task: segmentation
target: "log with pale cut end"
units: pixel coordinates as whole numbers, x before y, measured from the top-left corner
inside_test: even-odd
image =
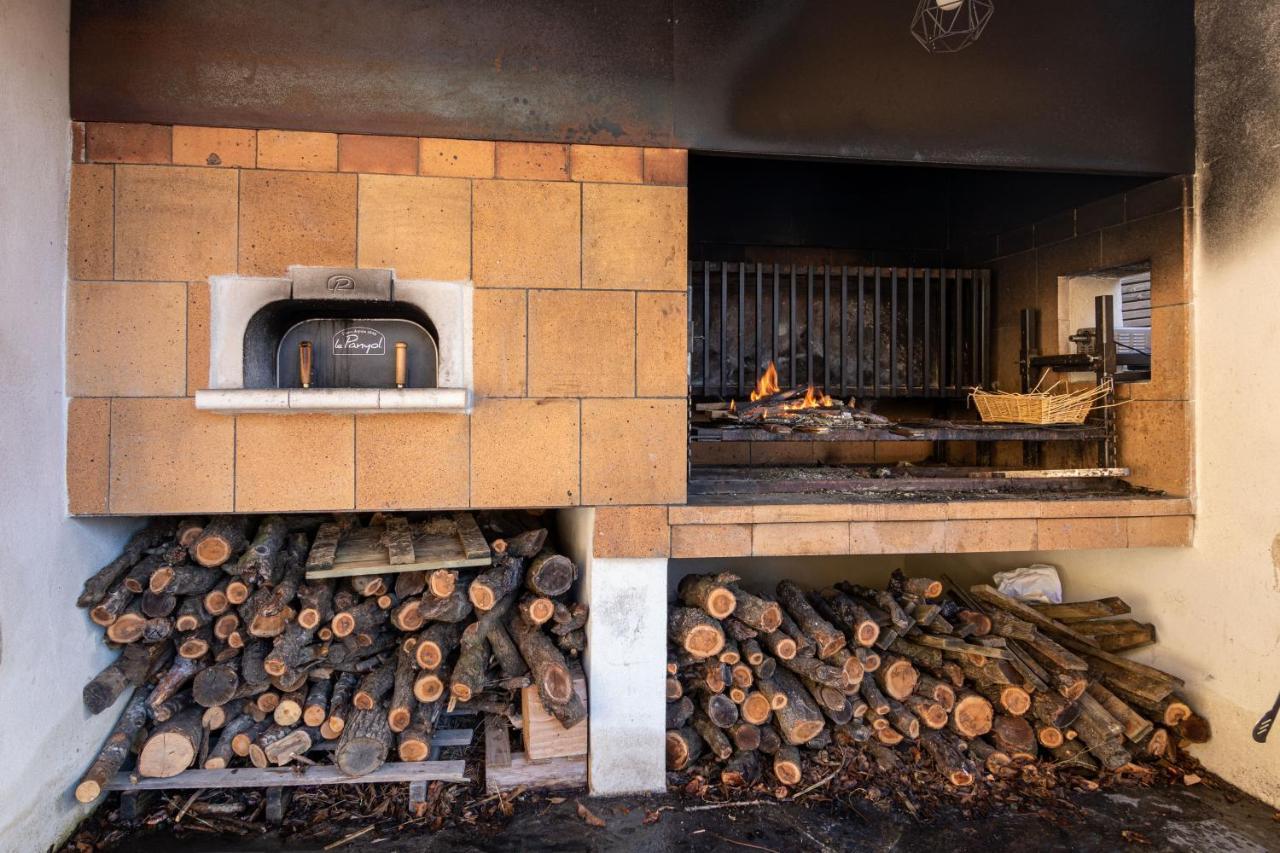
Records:
[[[260,720],[256,715],[250,715],[254,723],[243,731],[236,734],[232,737],[230,743],[232,754],[237,757],[248,757],[252,745],[260,735],[274,724],[265,714]]]
[[[769,699],[762,692],[752,691],[747,694],[739,708],[740,717],[746,722],[756,725],[762,725],[767,722],[772,711],[772,705]]]
[[[529,562],[524,581],[525,587],[538,595],[553,598],[567,593],[577,577],[577,568],[570,558],[545,548]]]
[[[693,655],[704,658],[717,655],[725,643],[725,634],[719,622],[713,619],[700,610],[686,607],[674,607],[669,610],[668,623],[668,637],[676,646]]]
[[[174,617],[174,630],[181,632],[189,632],[214,621],[212,616],[206,609],[203,602],[203,597],[198,595],[192,595],[184,598],[180,603]],[[210,571],[204,569],[200,571]]]
[[[684,695],[683,690],[683,686],[679,680],[673,676],[667,676],[666,681],[665,693],[667,701],[673,701],[679,699]]]
[[[827,658],[827,663],[840,668],[843,674],[847,688],[853,688],[861,681],[865,674],[861,664],[853,653],[848,648],[839,650]]]
[[[148,707],[152,712],[162,704],[173,697],[200,671],[204,668],[205,664],[195,660],[184,658],[175,658],[170,666],[159,678],[147,701]]]
[[[388,726],[385,713],[379,708],[365,710],[356,710],[347,721],[335,752],[335,762],[343,774],[352,777],[362,776],[374,771],[384,763],[393,741],[393,736]]]
[[[692,700],[688,697],[682,697],[675,701],[669,702],[666,706],[666,729],[677,729],[683,727],[692,717],[695,709]]]
[[[1065,739],[1062,730],[1056,727],[1042,724],[1035,726],[1037,740],[1040,745],[1051,750],[1061,746]]]
[[[415,698],[422,703],[430,703],[444,695],[447,686],[442,671],[427,671],[419,674],[414,682],[413,690]]]
[[[331,677],[312,681],[308,691],[303,711],[303,723],[310,727],[319,727],[327,718],[330,695],[335,681]]]
[[[290,725],[283,725],[275,721],[259,734],[249,747],[248,756],[252,765],[260,769],[269,766],[270,762],[266,751],[274,744],[290,735],[294,728]]]
[[[921,733],[921,723],[919,718],[900,702],[890,700],[890,708],[887,717],[894,728],[906,737],[915,740]]]
[[[732,617],[754,630],[766,633],[777,631],[781,627],[783,619],[782,608],[777,602],[770,601],[745,591],[735,584],[727,585],[735,598],[735,608]]]
[[[953,742],[943,732],[927,731],[920,736],[920,744],[930,756],[939,770],[951,784],[961,788],[972,785],[976,778],[977,772],[975,767],[962,755]]]
[[[177,650],[180,657],[191,659],[200,659],[209,651],[213,639],[212,626],[206,625],[193,631],[182,634],[177,637]]]
[[[150,580],[153,573],[163,566],[168,565],[162,556],[152,553],[146,556],[133,566],[123,577],[120,582],[129,592],[140,594],[150,589]],[[185,554],[179,554],[179,561],[185,558]]]
[[[444,709],[445,701],[441,698],[431,703],[419,703],[414,706],[409,724],[397,737],[397,754],[400,760],[413,762],[422,761],[428,758],[431,748],[431,740],[439,716]]]
[[[726,619],[734,613],[737,603],[736,595],[728,586],[737,580],[736,576],[724,574],[720,575],[706,575],[690,574],[681,579],[677,592],[680,602],[686,606],[701,609],[714,619]]]
[[[81,779],[75,790],[76,799],[82,803],[91,803],[99,797],[105,784],[119,771],[128,755],[136,737],[147,722],[147,690],[136,690],[95,759]]]
[[[190,767],[196,759],[203,737],[202,708],[187,708],[155,728],[143,745],[137,759],[137,774],[146,778],[169,778],[178,774]]]
[[[139,530],[132,534],[119,555],[84,582],[83,588],[76,601],[77,607],[86,608],[97,604],[122,575],[129,570],[142,559],[145,552],[166,540],[172,534],[173,524],[172,519],[155,519]]]
[[[751,638],[742,642],[740,646],[740,651],[742,658],[745,662],[753,667],[759,666],[765,658],[764,652],[756,638]]]
[[[720,776],[721,782],[726,786],[732,788],[747,788],[753,785],[759,780],[761,772],[759,754],[755,751],[739,750],[733,754],[722,770]]]
[[[207,568],[221,566],[245,548],[248,544],[247,534],[249,526],[249,519],[242,516],[216,516],[207,523],[201,533],[189,547],[192,560]]]
[[[314,660],[317,651],[310,646],[315,634],[315,629],[304,628],[295,621],[288,623],[284,631],[276,637],[271,652],[266,655],[263,662],[263,669],[271,676],[278,677],[297,670]]]
[[[345,722],[351,711],[351,698],[359,682],[359,676],[350,672],[342,672],[335,680],[328,707],[328,715],[324,724],[334,736],[340,733],[345,726]]]
[[[693,727],[669,728],[666,733],[666,759],[668,770],[679,771],[686,769],[702,754],[703,741]]]
[[[956,690],[952,685],[926,674],[921,674],[916,687],[916,693],[932,699],[940,704],[948,713],[953,709],[956,699]]]
[[[518,609],[523,617],[532,624],[540,626],[551,620],[555,609],[554,601],[547,597],[525,594],[518,603]]]
[[[450,681],[450,694],[460,701],[466,702],[479,693],[483,688],[489,656],[489,644],[487,638],[481,637],[478,641],[464,645],[452,670]]]
[[[881,656],[876,652],[868,648],[857,647],[854,651],[854,655],[862,666],[865,674],[870,674],[875,672],[881,665]]]
[[[132,644],[124,647],[117,659],[102,670],[83,688],[82,697],[86,709],[92,714],[98,714],[109,707],[130,687],[141,687],[154,672],[167,665],[172,656],[172,646],[168,644]]]
[[[335,615],[330,625],[335,637],[340,638],[348,637],[358,633],[368,633],[378,628],[386,619],[386,613],[379,608],[376,600],[366,599],[354,607],[341,611]]]
[[[140,601],[135,600],[106,627],[106,636],[111,642],[122,645],[136,642],[141,639],[148,617],[143,613]]]
[[[990,684],[974,683],[974,690],[981,694],[1004,713],[1015,716],[1022,716],[1030,710],[1032,702],[1031,696],[1026,690],[1019,686],[1011,684]]]
[[[888,746],[896,746],[904,742],[906,738],[903,734],[899,732],[890,725],[887,725],[874,730],[874,737],[881,743]]]
[[[796,584],[789,580],[782,580],[777,586],[776,591],[781,604],[803,633],[815,644],[818,657],[825,659],[846,646],[848,640],[842,632],[820,615],[810,603],[804,591]]]
[[[893,699],[902,700],[913,693],[919,680],[919,673],[908,659],[887,654],[882,660],[881,666],[876,670],[873,676],[877,684],[887,696]]]
[[[393,686],[396,666],[395,660],[388,660],[383,663],[363,677],[353,695],[352,702],[354,707],[359,710],[372,710],[376,708],[384,697],[389,693]]]
[[[965,738],[973,738],[987,734],[991,729],[994,713],[991,703],[979,694],[968,692],[958,696],[952,711],[949,724],[952,731]]]
[[[733,685],[744,690],[751,687],[754,683],[754,675],[751,667],[743,663],[738,663],[730,667],[730,680]]]
[[[365,597],[377,596],[386,592],[388,585],[386,576],[380,575],[357,575],[349,579],[351,587],[358,596]]]
[[[306,700],[306,693],[302,690],[296,690],[282,695],[272,714],[273,721],[278,725],[292,727],[301,721]]]
[[[1193,716],[1193,711],[1183,698],[1176,696],[1172,696],[1160,702],[1156,710],[1158,714],[1156,718],[1158,722],[1167,727],[1176,727],[1185,720]]]
[[[165,593],[177,596],[196,595],[202,596],[214,588],[223,577],[220,573],[205,567],[189,564],[159,566],[150,576],[147,588],[154,593]]]
[[[396,629],[404,633],[410,633],[418,631],[426,622],[418,608],[420,600],[415,597],[401,602],[390,611],[389,621]]]
[[[979,766],[984,768],[993,775],[1000,778],[1008,778],[1016,774],[1016,770],[1012,766],[1012,758],[1006,753],[997,749],[984,739],[979,737],[966,741],[967,752]]]
[[[1155,728],[1143,745],[1143,750],[1146,754],[1155,758],[1172,758],[1172,741],[1168,730],[1163,728]]]
[[[237,578],[232,578],[228,580],[225,590],[226,599],[230,605],[238,606],[247,601],[254,591],[253,585]]]
[[[319,628],[322,624],[331,620],[333,615],[332,606],[333,584],[325,581],[317,581],[300,586],[297,594],[298,606],[296,621],[302,628]]]
[[[432,624],[418,634],[413,649],[413,653],[418,667],[424,670],[434,670],[441,666],[449,653],[458,645],[460,631],[456,623],[437,622]]]
[[[184,518],[179,520],[173,534],[174,539],[178,545],[185,549],[190,547],[202,533],[206,522],[201,518]]]
[[[241,713],[225,723],[221,730],[217,740],[209,750],[203,765],[203,769],[224,769],[236,754],[233,750],[232,745],[236,737],[247,732],[257,724],[250,714]]]
[[[798,785],[802,778],[802,765],[799,749],[795,746],[785,745],[779,747],[772,755],[772,770],[778,781],[784,785],[791,786]]]
[[[942,582],[931,578],[918,577],[903,579],[902,588],[905,593],[925,599],[935,599],[942,595],[944,588]]]
[[[503,597],[516,590],[520,585],[524,572],[522,561],[512,558],[500,557],[492,567],[478,574],[468,587],[467,596],[476,611],[483,612],[494,607]]]
[[[994,717],[989,735],[990,739],[994,746],[1015,758],[1028,755],[1034,757],[1037,749],[1037,736],[1035,730],[1024,717],[1000,714]]]
[[[979,611],[966,609],[958,612],[957,619],[963,629],[959,632],[964,636],[985,636],[991,633],[993,626],[992,618]]]
[[[304,726],[296,726],[287,735],[275,741],[263,749],[263,756],[269,765],[283,766],[309,751],[315,743],[319,742],[322,737],[318,731]],[[253,759],[253,750],[249,758]]]
[[[126,611],[134,601],[135,593],[129,589],[123,581],[119,581],[105,592],[105,594],[97,604],[90,609],[90,619],[96,624],[103,627],[109,627],[119,619]]]
[[[231,701],[240,685],[240,678],[238,668],[229,662],[205,668],[195,675],[192,684],[192,695],[196,703],[205,708],[219,706]]]
[[[859,686],[859,694],[867,703],[870,709],[880,715],[887,714],[890,707],[890,701],[879,688],[873,679],[864,679]]]
[[[775,710],[775,719],[780,730],[789,744],[800,745],[808,742],[817,737],[824,727],[824,716],[799,679],[789,672],[780,669],[775,673],[774,682],[778,692],[786,697],[786,704],[783,708]]]
[[[714,723],[704,714],[696,711],[693,719],[692,726],[701,738],[708,751],[718,759],[722,761],[728,758],[733,752],[733,746],[725,731]]]
[[[880,627],[863,605],[844,593],[832,588],[826,588],[819,593],[822,601],[830,615],[842,629],[846,631],[852,641],[860,647],[869,648],[877,642],[881,631]]]
[[[764,646],[776,660],[789,660],[795,658],[798,653],[798,645],[794,639],[781,631],[774,631],[761,634],[760,638]]]
[[[933,699],[916,693],[903,699],[903,704],[915,714],[923,725],[930,729],[940,730],[946,727],[949,717],[949,713],[940,703]]]

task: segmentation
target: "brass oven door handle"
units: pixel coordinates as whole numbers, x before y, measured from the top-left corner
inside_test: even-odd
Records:
[[[395,384],[397,388],[404,388],[407,382],[407,352],[408,346],[406,342],[400,341],[395,343]]]
[[[298,344],[299,356],[299,375],[302,389],[310,388],[312,379],[313,355],[313,349],[311,341],[303,341]]]

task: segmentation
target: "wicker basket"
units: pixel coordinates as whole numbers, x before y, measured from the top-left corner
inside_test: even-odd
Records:
[[[1054,393],[1055,385],[1046,390],[1027,393],[991,392],[974,388],[970,396],[983,422],[1045,425],[1056,424],[1082,424],[1095,403],[1110,394],[1112,386],[1109,380],[1103,384],[1076,392]]]

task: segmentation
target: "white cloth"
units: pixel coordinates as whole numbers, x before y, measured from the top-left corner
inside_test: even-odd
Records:
[[[1019,600],[1041,603],[1058,604],[1062,602],[1062,586],[1056,567],[1045,564],[1033,564],[1033,565],[994,574],[993,579],[999,592]]]

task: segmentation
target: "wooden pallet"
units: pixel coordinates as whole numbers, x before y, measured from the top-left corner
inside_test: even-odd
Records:
[[[308,558],[306,575],[307,579],[319,579],[437,569],[449,569],[492,565],[492,553],[471,513],[459,512],[413,524],[398,516],[388,516],[383,525],[345,529],[334,522],[320,525]]]

